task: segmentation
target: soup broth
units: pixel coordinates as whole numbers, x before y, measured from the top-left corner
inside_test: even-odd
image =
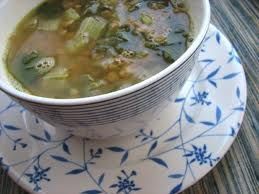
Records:
[[[77,98],[98,95],[118,90],[135,84],[159,72],[167,67],[180,57],[184,53],[192,39],[189,34],[190,28],[190,18],[183,3],[178,3],[168,0],[50,0],[44,2],[29,13],[18,25],[9,42],[7,61],[7,68],[11,75],[27,90],[34,95],[53,98]]]

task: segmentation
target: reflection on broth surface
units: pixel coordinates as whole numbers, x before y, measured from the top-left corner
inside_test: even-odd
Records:
[[[10,39],[8,48],[7,67],[12,76],[21,83],[23,87],[35,95],[54,98],[77,98],[98,95],[118,90],[139,82],[159,72],[175,61],[187,48],[188,42],[192,41],[189,34],[190,28],[190,18],[183,3],[175,4],[168,0],[62,0],[52,0],[43,3],[29,13],[19,24]]]

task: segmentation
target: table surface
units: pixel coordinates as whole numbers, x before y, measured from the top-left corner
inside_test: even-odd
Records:
[[[247,109],[241,129],[234,143],[228,152],[218,165],[208,174],[197,183],[183,192],[183,194],[201,194],[205,193],[214,194],[225,194],[252,194],[259,193],[259,45],[258,39],[259,35],[259,0],[210,0],[212,12],[212,23],[218,27],[221,31],[225,33],[237,50],[242,60],[246,74],[248,94]],[[28,194],[15,183],[5,174],[0,169],[0,194]]]

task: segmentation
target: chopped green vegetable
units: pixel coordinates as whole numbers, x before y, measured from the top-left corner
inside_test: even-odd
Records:
[[[87,31],[86,33],[80,34],[76,36],[72,39],[68,41],[67,41],[65,46],[66,50],[72,53],[74,53],[78,51],[84,47],[89,43],[89,37]]]
[[[66,24],[69,25],[73,23],[80,18],[80,16],[76,11],[75,9],[71,8],[70,8],[64,12],[64,19]]]
[[[67,68],[55,68],[55,69],[46,74],[43,78],[44,79],[65,79],[69,76],[69,72]]]
[[[145,13],[141,13],[140,19],[143,24],[150,25],[154,22],[153,21],[152,17]]]
[[[141,6],[142,5],[140,1],[139,3],[139,0],[127,0],[126,3],[127,8],[128,12],[132,12],[138,10]]]
[[[25,55],[22,60],[23,64],[27,65],[33,61],[34,60],[38,58],[39,56],[39,55],[37,51],[33,51],[30,53]]]
[[[43,75],[49,72],[55,65],[55,59],[52,57],[44,57],[46,58],[42,58],[34,64],[34,69],[41,75]]]
[[[39,20],[38,29],[38,30],[49,31],[54,31],[58,30],[61,20],[61,18],[47,19],[43,18]]]
[[[99,38],[102,34],[103,33],[105,28],[107,24],[107,21],[100,17],[87,17],[82,21],[79,29],[76,35],[76,36],[83,33],[88,33],[90,39],[94,39],[95,40]]]
[[[66,47],[69,52],[75,52],[81,49],[88,44],[90,40],[97,40],[102,34],[106,26],[107,22],[103,19],[99,17],[86,17],[82,22],[79,28],[79,29],[73,39],[69,40],[66,44]]]

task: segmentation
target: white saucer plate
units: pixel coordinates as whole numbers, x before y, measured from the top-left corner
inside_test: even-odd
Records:
[[[33,193],[70,194],[82,193],[87,194],[98,194],[102,193],[115,194],[167,194],[178,193],[196,182],[212,169],[227,151],[233,142],[239,130],[243,117],[246,104],[246,82],[244,72],[239,58],[234,48],[221,32],[211,25],[199,57],[199,61],[186,84],[176,99],[166,99],[163,108],[154,110],[154,119],[150,121],[147,127],[139,130],[137,134],[125,137],[99,141],[95,141],[72,136],[59,129],[55,129],[29,113],[1,92],[0,97],[0,162],[2,166],[16,182],[28,191]]]

